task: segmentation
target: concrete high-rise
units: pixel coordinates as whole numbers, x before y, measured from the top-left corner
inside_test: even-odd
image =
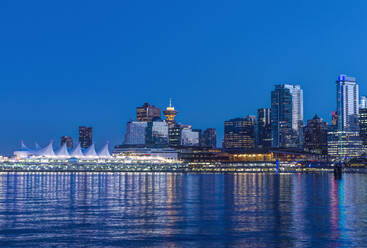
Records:
[[[79,142],[81,146],[81,148],[85,149],[91,146],[93,142],[92,135],[92,127],[82,126],[80,126],[79,129]]]
[[[272,144],[271,127],[271,109],[269,108],[262,108],[257,110],[257,146],[260,148],[266,148],[264,149],[270,148]]]
[[[136,108],[136,120],[140,122],[140,121],[144,121],[149,122],[156,118],[161,118],[161,109],[152,105],[151,105],[148,103],[144,103],[143,106],[139,107]]]
[[[338,131],[349,130],[358,130],[359,101],[359,88],[355,78],[341,74],[336,82],[337,109],[338,120],[337,127]]]
[[[272,141],[272,147],[299,147],[299,131],[303,124],[303,91],[299,85],[279,84],[280,85],[275,85],[275,89],[271,93],[271,119]]]

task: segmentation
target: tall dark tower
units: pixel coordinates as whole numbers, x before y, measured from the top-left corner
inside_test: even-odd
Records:
[[[81,146],[81,148],[85,149],[92,145],[92,127],[80,126],[79,129],[79,142]]]

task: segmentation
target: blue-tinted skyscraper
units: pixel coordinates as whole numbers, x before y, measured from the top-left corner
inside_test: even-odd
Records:
[[[275,85],[275,89],[271,93],[271,116],[272,138],[272,147],[282,147],[286,148],[291,147],[298,147],[302,144],[300,144],[299,134],[300,128],[303,124],[303,91],[299,85],[279,84],[280,85]]]
[[[337,127],[339,131],[346,130],[358,130],[359,101],[359,88],[354,77],[350,77],[346,75],[340,75],[336,82],[337,104],[337,110],[338,120]]]

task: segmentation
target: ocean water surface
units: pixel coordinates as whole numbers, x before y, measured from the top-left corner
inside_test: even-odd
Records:
[[[328,173],[300,174],[192,174],[170,173],[1,173],[0,178],[0,247],[367,247],[367,174],[344,174],[341,180],[335,180],[333,174]]]

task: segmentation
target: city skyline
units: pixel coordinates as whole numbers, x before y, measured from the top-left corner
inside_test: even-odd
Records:
[[[316,114],[329,122],[331,118],[330,112],[335,110],[335,78],[341,74],[353,75],[360,84],[361,95],[367,92],[364,54],[367,50],[363,28],[365,17],[364,10],[367,4],[362,2],[347,3],[335,2],[331,5],[324,2],[290,3],[268,3],[266,10],[258,3],[232,3],[226,6],[210,1],[198,3],[186,2],[181,4],[169,3],[160,8],[149,2],[143,4],[111,2],[109,6],[101,6],[94,1],[75,3],[67,0],[62,3],[30,3],[22,0],[20,3],[0,3],[0,17],[3,22],[12,24],[2,27],[3,38],[0,42],[0,81],[4,87],[0,94],[0,106],[2,106],[0,152],[7,154],[18,147],[22,138],[28,145],[38,141],[43,147],[52,139],[57,140],[63,135],[71,136],[77,141],[77,125],[93,126],[95,142],[102,144],[109,139],[113,145],[121,143],[126,122],[135,117],[135,107],[149,102],[163,109],[167,106],[167,99],[171,96],[179,113],[177,120],[184,123],[189,121],[195,128],[216,127],[219,145],[223,137],[223,120],[256,114],[257,109],[270,106],[270,91],[276,83],[287,83],[300,84],[304,92],[304,120],[310,119]]]
[[[309,118],[304,119],[303,116],[303,101],[304,103],[302,85],[298,84],[296,85],[289,83],[284,83],[282,84],[278,83],[273,85],[273,89],[270,89],[272,93],[272,91],[281,85],[283,87],[291,89],[295,87],[296,88],[301,91],[301,99],[296,101],[301,101],[301,112],[296,114],[302,116],[301,118],[302,124],[306,124],[308,120],[312,120],[312,118],[307,119]],[[150,103],[144,101],[144,104],[135,107],[136,111],[136,114],[134,122],[140,123],[143,120],[140,120],[141,113],[141,109],[145,106],[145,107],[149,106],[155,108],[155,107],[154,103],[150,105]],[[169,100],[169,104],[166,106],[166,110],[164,106],[161,111],[160,107],[156,109],[158,109],[156,113],[160,113],[159,118],[161,118],[165,111],[170,110],[171,108],[175,111],[176,111],[175,115],[177,115],[178,111],[173,109],[174,108],[172,104],[172,99],[170,96]],[[222,142],[224,142],[225,134],[225,128],[223,128],[223,124],[222,124],[222,128],[216,129],[215,127],[217,133],[223,133],[222,138],[221,136],[217,137],[217,141],[218,147],[224,148],[222,146]],[[127,125],[127,130],[126,127],[122,127],[122,132],[119,133],[123,138],[118,142],[116,144],[112,144],[111,148],[122,143],[125,143],[129,125]],[[77,140],[81,138],[80,133],[80,128],[87,128],[91,130],[94,127],[89,127],[81,126],[80,125],[76,136],[64,136],[73,139],[73,137]],[[256,115],[246,114],[246,115],[234,117],[230,119],[243,118],[247,118],[252,115],[255,119],[255,123],[257,126],[257,120],[258,122]],[[363,102],[366,97],[363,95],[359,95],[357,102],[357,104],[364,105],[364,102]],[[337,82],[337,86],[342,76],[343,77],[351,78],[355,81],[355,77],[350,77],[349,75],[341,74],[339,74]],[[96,143],[93,138],[87,142],[90,142],[83,148],[86,148],[93,143]],[[330,125],[332,124],[332,120],[331,118],[325,120]],[[36,140],[30,143],[34,144],[33,143],[37,146],[39,142]],[[49,143],[49,138],[44,146],[45,148]],[[265,106],[265,108],[267,108],[271,109],[271,103],[270,106]],[[102,144],[107,140],[106,139],[101,142],[97,142]],[[216,126],[217,125],[212,125],[207,128],[212,128],[212,126]],[[270,93],[270,99],[272,99],[272,95]],[[316,111],[314,115],[319,115]],[[294,92],[291,92],[292,97],[294,94]],[[292,128],[294,125],[294,123],[291,123]],[[256,111],[258,111],[262,109],[263,108],[260,108]],[[331,115],[333,111],[331,111],[330,113],[330,117]],[[294,112],[290,115],[294,116]],[[195,131],[199,128],[195,127]],[[21,142],[24,142],[24,139],[22,139]],[[19,147],[19,143],[17,147],[18,149]],[[222,123],[225,122],[223,119]],[[10,154],[4,154],[7,155],[12,155]],[[131,117],[130,121],[130,123],[132,119]],[[337,106],[334,108],[337,109]],[[129,124],[129,122],[126,123]],[[253,138],[256,139],[256,137]],[[53,140],[52,137],[51,140]],[[156,105],[159,106],[161,105]],[[295,121],[290,121],[293,122]],[[199,127],[202,128],[204,127]]]

